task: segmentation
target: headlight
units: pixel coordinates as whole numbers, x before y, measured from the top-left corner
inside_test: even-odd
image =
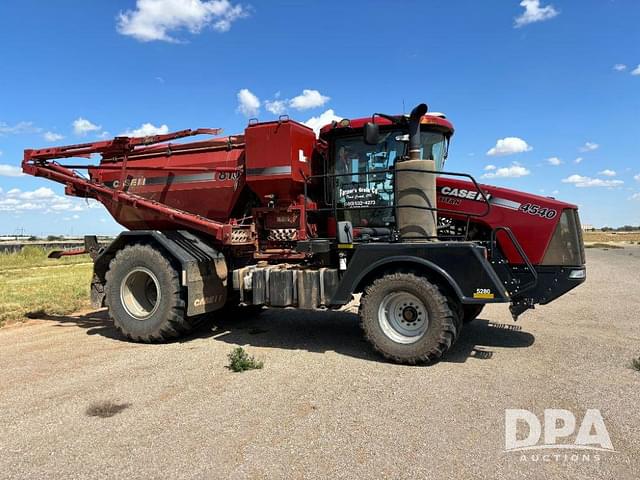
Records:
[[[585,279],[586,277],[586,270],[584,269],[581,269],[577,270],[572,270],[569,275],[570,280],[571,279]]]

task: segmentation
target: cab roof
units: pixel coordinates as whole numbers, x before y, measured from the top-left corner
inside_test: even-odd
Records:
[[[333,122],[330,124],[323,126],[320,131],[321,135],[334,131],[336,129],[342,129],[347,128],[355,130],[363,128],[366,123],[372,121],[371,117],[362,117],[364,118],[350,119],[344,119],[339,122]],[[450,135],[454,134],[454,128],[452,123],[442,116],[430,114],[426,114],[421,119],[421,124],[426,125],[432,125],[441,129]],[[391,121],[383,117],[375,116],[374,118],[374,122],[379,125],[392,125]],[[403,115],[396,115],[397,118],[401,118]]]

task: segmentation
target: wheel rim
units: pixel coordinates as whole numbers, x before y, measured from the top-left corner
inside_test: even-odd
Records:
[[[137,267],[128,273],[121,285],[120,294],[122,304],[128,314],[138,320],[145,320],[152,316],[158,308],[161,298],[161,293],[158,280],[154,273],[148,269],[143,267]]]
[[[386,336],[397,343],[406,344],[414,343],[423,337],[428,328],[429,320],[428,313],[423,302],[413,294],[405,292],[394,292],[386,295],[380,304],[378,315],[379,324]]]

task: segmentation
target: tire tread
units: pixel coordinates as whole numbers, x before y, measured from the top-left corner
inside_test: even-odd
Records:
[[[446,296],[442,294],[439,288],[424,277],[411,273],[396,272],[385,275],[375,280],[365,290],[361,300],[359,310],[360,322],[366,338],[374,348],[386,358],[395,362],[406,364],[433,363],[439,360],[450,348],[457,338],[460,329],[456,326],[458,322]],[[376,296],[384,289],[388,289],[390,284],[396,283],[400,285],[408,283],[427,293],[427,297],[434,300],[431,306],[438,317],[439,331],[435,342],[428,344],[418,353],[407,356],[391,353],[384,347],[370,324],[378,321],[377,314],[372,319],[371,310],[377,312],[377,305],[371,305],[372,302],[376,302]]]
[[[157,343],[170,341],[182,336],[191,331],[197,322],[198,316],[192,319],[186,316],[185,302],[182,295],[178,273],[168,260],[161,252],[149,245],[143,244],[132,244],[119,250],[109,264],[109,269],[106,274],[106,286],[114,280],[114,272],[121,264],[129,262],[142,255],[151,255],[159,268],[164,269],[170,273],[170,280],[171,290],[161,292],[173,298],[172,304],[167,316],[155,332],[144,335],[135,335],[129,332],[115,314],[114,316],[109,293],[105,298],[105,303],[108,309],[110,318],[113,320],[115,328],[128,339],[136,342],[151,343]]]

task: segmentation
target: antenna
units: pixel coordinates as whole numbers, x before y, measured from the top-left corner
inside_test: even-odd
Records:
[[[403,117],[406,113],[405,108],[405,101],[403,97],[402,102],[402,109]]]

